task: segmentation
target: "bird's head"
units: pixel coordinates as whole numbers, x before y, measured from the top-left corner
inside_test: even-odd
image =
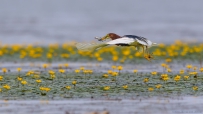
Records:
[[[109,39],[113,40],[118,38],[122,38],[120,36],[114,33],[109,33],[103,37],[97,40],[99,41],[103,41]]]

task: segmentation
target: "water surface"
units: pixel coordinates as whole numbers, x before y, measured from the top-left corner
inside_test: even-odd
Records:
[[[95,36],[102,36],[110,32],[114,32],[120,35],[133,34],[143,36],[148,38],[155,42],[159,42],[170,43],[177,39],[186,40],[190,40],[203,41],[203,19],[203,6],[202,8],[203,1],[199,0],[192,1],[186,0],[172,0],[168,1],[156,0],[151,1],[129,0],[127,2],[122,0],[113,1],[105,0],[100,1],[90,0],[86,1],[74,0],[40,0],[28,1],[24,0],[14,1],[1,0],[0,3],[1,10],[0,11],[0,40],[4,43],[39,43],[45,45],[51,43],[62,43],[72,41],[92,41]]]

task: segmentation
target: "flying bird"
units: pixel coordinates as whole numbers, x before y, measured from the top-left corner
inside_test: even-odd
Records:
[[[151,56],[148,49],[153,46],[156,46],[157,44],[152,42],[146,38],[140,36],[132,35],[128,35],[120,36],[114,33],[110,33],[101,38],[96,37],[97,40],[98,38],[98,41],[104,41],[109,39],[111,40],[106,42],[100,43],[80,43],[76,44],[76,46],[79,50],[83,50],[88,51],[97,50],[101,48],[109,45],[126,46],[133,46],[138,50],[142,49],[143,53],[143,56],[148,60],[150,60],[152,58],[152,54]],[[146,52],[146,56],[145,54]]]

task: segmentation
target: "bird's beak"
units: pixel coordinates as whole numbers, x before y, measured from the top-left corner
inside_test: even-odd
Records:
[[[97,40],[99,41],[103,41],[109,38],[109,37],[108,33],[107,35]]]

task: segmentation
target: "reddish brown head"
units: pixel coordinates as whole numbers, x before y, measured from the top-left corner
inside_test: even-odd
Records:
[[[107,35],[99,39],[99,41],[103,41],[107,39],[109,39],[113,40],[118,38],[122,38],[120,36],[114,33],[108,33]]]

